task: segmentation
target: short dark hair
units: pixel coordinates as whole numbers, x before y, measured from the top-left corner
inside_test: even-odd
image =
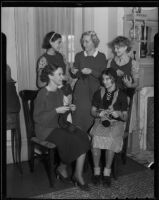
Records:
[[[48,33],[47,33],[44,38],[43,40],[42,47],[43,49],[47,49],[51,48],[50,42],[50,38],[52,42],[56,41],[57,39],[62,38],[61,34],[57,33],[53,31],[52,31]]]
[[[112,68],[106,68],[108,69],[104,69],[101,74],[99,78],[100,84],[100,85],[104,86],[103,81],[103,75],[107,75],[108,76],[116,83],[117,79],[117,72]]]
[[[119,36],[117,37],[110,42],[109,41],[108,45],[114,52],[114,48],[116,44],[117,45],[121,47],[123,46],[127,46],[127,52],[130,52],[132,48],[132,45],[130,40],[126,37],[122,36]]]
[[[40,79],[42,82],[46,82],[48,85],[49,81],[49,76],[47,75],[52,75],[54,71],[55,72],[59,67],[60,69],[60,66],[53,64],[49,64],[47,65],[43,68],[40,76]]]

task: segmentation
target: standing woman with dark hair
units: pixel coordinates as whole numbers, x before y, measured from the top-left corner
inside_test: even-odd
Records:
[[[91,107],[91,102],[93,95],[94,92],[96,91],[100,84],[98,79],[101,73],[106,66],[107,62],[104,53],[99,52],[97,48],[99,44],[99,39],[94,31],[88,31],[83,33],[80,40],[83,51],[80,52],[75,55],[75,60],[73,68],[71,68],[70,73],[72,78],[76,78],[78,79],[75,85],[73,95],[73,101],[77,108],[72,117],[74,123],[86,132],[88,131],[91,126],[93,122],[93,118],[90,113]]]
[[[64,78],[63,74],[63,70],[61,66],[51,65],[46,65],[42,70],[40,78],[42,82],[46,82],[48,84],[40,90],[35,100],[34,114],[35,130],[36,136],[41,139],[46,141],[53,142],[57,147],[60,159],[61,162],[56,171],[57,175],[63,180],[68,180],[68,176],[66,168],[67,165],[76,160],[76,165],[74,174],[73,179],[80,187],[80,188],[84,190],[88,190],[88,186],[85,182],[83,176],[83,167],[85,159],[86,152],[90,149],[90,143],[87,134],[83,131],[76,127],[72,125],[74,129],[70,129],[65,127],[60,127],[59,121],[59,117],[68,113],[69,111],[74,112],[76,108],[75,104],[71,104],[63,105],[63,91],[58,87],[62,85],[63,78]]]
[[[66,69],[66,64],[65,59],[61,53],[59,51],[61,47],[62,41],[62,36],[60,34],[53,31],[46,34],[43,40],[42,47],[42,48],[47,50],[46,51],[42,56],[41,55],[37,62],[37,87],[40,88],[46,86],[46,82],[42,82],[40,79],[41,72],[44,67],[48,64],[55,64],[62,67],[65,75]]]

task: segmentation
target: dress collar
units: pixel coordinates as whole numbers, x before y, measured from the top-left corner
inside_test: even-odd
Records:
[[[97,48],[92,56],[95,57],[97,56],[98,52]],[[84,51],[84,55],[85,57],[89,56],[86,51]]]

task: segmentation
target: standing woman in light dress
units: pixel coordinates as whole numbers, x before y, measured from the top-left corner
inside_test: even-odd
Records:
[[[76,111],[72,114],[73,123],[80,127],[83,131],[87,132],[90,128],[93,122],[93,118],[90,113],[93,94],[98,88],[100,84],[98,79],[100,75],[104,68],[106,68],[107,63],[105,54],[100,52],[97,48],[99,44],[99,39],[94,31],[87,31],[82,34],[80,41],[83,51],[79,52],[75,55],[75,61],[73,67],[70,71],[70,74],[72,78],[76,78],[77,80],[74,87],[73,96],[73,103],[76,104]]]

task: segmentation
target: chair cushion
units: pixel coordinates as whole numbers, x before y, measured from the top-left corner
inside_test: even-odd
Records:
[[[43,141],[37,138],[37,137],[33,137],[32,136],[31,141],[41,145],[41,146],[45,146],[44,147],[52,149],[52,148],[56,148],[56,145],[47,141]]]

